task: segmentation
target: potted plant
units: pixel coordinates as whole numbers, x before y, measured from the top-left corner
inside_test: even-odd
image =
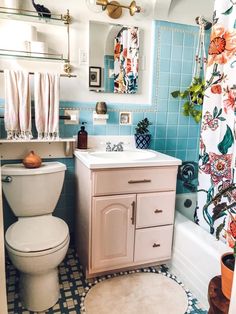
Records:
[[[143,149],[148,149],[150,145],[151,139],[151,135],[148,128],[148,127],[153,123],[149,122],[148,118],[144,118],[143,120],[139,121],[135,129],[136,130],[135,137],[136,148]]]
[[[220,240],[220,234],[227,240],[228,246],[234,250],[226,253],[221,256],[221,288],[222,292],[227,299],[230,299],[233,280],[236,254],[236,192],[236,184],[234,183],[224,182],[225,187],[220,189],[220,190],[214,197],[210,196],[208,202],[204,205],[203,209],[203,213],[205,217],[210,217],[208,210],[209,206],[214,205],[211,209],[213,215],[211,216],[209,223],[212,235],[215,231],[216,240]],[[217,220],[223,218],[223,220],[215,229],[214,225]]]
[[[192,116],[197,124],[198,123],[199,123],[201,119],[202,115],[202,107],[204,95],[206,89],[206,85],[204,80],[203,80],[199,77],[195,77],[190,85],[186,90],[182,91],[178,90],[171,93],[172,97],[176,98],[179,97],[186,100],[186,101],[183,105],[183,115],[188,116]]]
[[[222,255],[221,260],[221,276],[222,292],[227,299],[230,299],[234,273],[235,264],[236,252],[236,221],[232,214],[231,215],[231,221],[229,225],[230,227],[230,232],[227,232],[230,238],[230,244],[233,248],[233,252],[228,252]]]
[[[225,253],[221,257],[221,284],[222,292],[226,298],[230,299],[233,280],[236,254],[236,210],[235,212],[236,204],[236,183],[227,183],[225,188],[222,188],[214,197],[210,197],[210,200],[205,204],[203,208],[203,212],[205,217],[209,215],[208,209],[210,205],[214,205],[211,209],[213,214],[211,218],[210,227],[212,235],[215,232],[216,239],[220,241],[220,235],[226,238],[227,242],[233,251]],[[224,217],[223,221],[219,224],[215,230],[214,225],[217,220]],[[225,220],[228,218],[228,221]]]

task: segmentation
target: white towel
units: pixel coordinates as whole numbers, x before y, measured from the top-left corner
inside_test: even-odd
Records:
[[[57,139],[59,136],[59,105],[60,83],[60,74],[40,73],[35,73],[34,85],[35,105],[35,123],[38,134],[38,139]]]
[[[24,71],[4,70],[5,90],[5,105],[4,120],[5,128],[7,132],[7,139],[29,139],[32,137],[31,130],[31,102],[29,84],[29,73]]]

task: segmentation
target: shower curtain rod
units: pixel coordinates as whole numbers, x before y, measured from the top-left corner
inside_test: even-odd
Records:
[[[212,26],[212,22],[208,21],[205,17],[201,16],[197,16],[195,19],[197,25],[199,25],[203,24],[205,29],[206,30],[210,29]]]
[[[77,77],[77,75],[67,74],[60,74],[61,77],[66,77],[73,78]],[[32,72],[29,72],[30,75],[34,75],[36,73]],[[4,73],[4,70],[0,70],[0,73]]]

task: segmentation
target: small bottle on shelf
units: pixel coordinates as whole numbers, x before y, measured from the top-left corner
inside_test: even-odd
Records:
[[[87,122],[82,122],[82,125],[80,131],[79,130],[78,135],[77,148],[80,149],[87,149],[87,139],[88,135],[84,125]]]

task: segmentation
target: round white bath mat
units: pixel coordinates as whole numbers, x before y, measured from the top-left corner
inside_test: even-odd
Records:
[[[85,313],[88,314],[156,314],[183,314],[186,312],[188,305],[188,298],[183,288],[175,281],[167,277],[160,274],[148,273],[135,273],[122,276],[114,277],[100,282],[91,288],[87,294],[84,301]]]

